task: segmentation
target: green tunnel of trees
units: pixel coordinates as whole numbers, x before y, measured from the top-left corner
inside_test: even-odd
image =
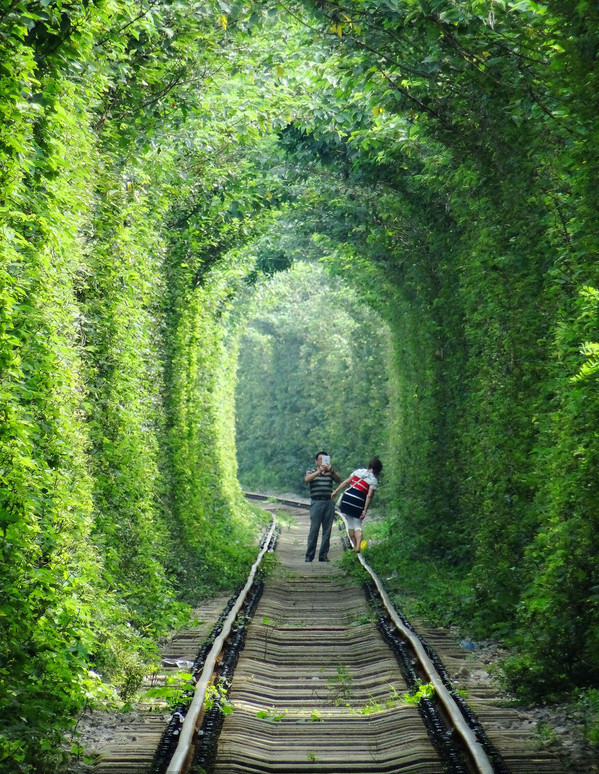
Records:
[[[370,325],[385,331],[385,363],[362,336],[346,368],[365,359],[389,400],[380,451],[385,457],[385,539],[372,553],[376,566],[406,571],[419,562],[433,568],[437,603],[475,631],[509,637],[517,653],[506,668],[515,691],[547,699],[575,690],[593,691],[599,679],[599,388],[599,207],[599,9],[590,0],[267,0],[246,3],[235,0],[4,0],[0,5],[0,509],[0,766],[9,771],[59,771],[65,760],[59,740],[84,706],[115,689],[125,696],[138,679],[152,642],[184,619],[193,600],[222,584],[234,585],[252,560],[257,526],[237,483],[234,396],[236,362],[269,331],[246,328],[244,315],[265,281],[301,260],[325,269],[334,292],[343,295],[349,328],[371,314]],[[334,397],[355,428],[351,391]],[[361,452],[381,427],[355,434]],[[311,360],[314,388],[328,355]],[[339,421],[313,412],[311,422]],[[340,440],[348,424],[330,431]]]

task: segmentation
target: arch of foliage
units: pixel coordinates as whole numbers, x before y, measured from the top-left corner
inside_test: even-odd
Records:
[[[455,610],[486,628],[515,634],[521,654],[510,667],[516,685],[545,696],[596,683],[599,673],[597,368],[598,128],[593,96],[598,90],[599,11],[587,0],[374,0],[262,2],[170,0],[8,0],[0,7],[0,230],[0,531],[2,600],[0,610],[0,762],[17,770],[61,768],[60,735],[100,686],[99,672],[129,690],[146,643],[179,621],[200,585],[234,579],[251,557],[248,522],[236,480],[231,390],[235,351],[222,345],[231,305],[246,283],[289,259],[245,250],[286,217],[346,281],[354,281],[391,329],[392,444],[396,470],[389,536],[378,562],[401,562],[407,551],[431,557],[449,578],[467,579],[473,594]]]

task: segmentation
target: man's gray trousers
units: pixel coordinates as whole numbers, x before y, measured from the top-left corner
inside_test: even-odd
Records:
[[[310,510],[310,528],[307,545],[306,557],[306,561],[312,561],[315,555],[319,531],[322,526],[322,532],[319,556],[319,561],[325,561],[328,555],[332,525],[334,520],[334,501],[330,499],[325,500],[312,500]]]

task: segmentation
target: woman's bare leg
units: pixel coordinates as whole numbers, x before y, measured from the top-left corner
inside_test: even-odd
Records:
[[[355,545],[354,549],[356,552],[360,552],[360,549],[362,537],[362,530],[355,530]]]

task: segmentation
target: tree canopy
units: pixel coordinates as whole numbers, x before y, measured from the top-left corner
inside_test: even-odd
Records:
[[[0,230],[0,546],[2,553],[0,623],[0,762],[24,772],[61,770],[60,737],[86,703],[113,684],[124,697],[135,687],[148,644],[187,615],[186,604],[220,583],[234,583],[252,558],[252,520],[237,482],[234,434],[234,375],[248,294],[300,259],[322,264],[332,279],[353,288],[343,319],[377,318],[389,333],[388,355],[375,354],[371,373],[386,381],[386,540],[373,561],[402,568],[414,555],[446,579],[444,604],[448,618],[510,638],[518,650],[507,671],[520,693],[548,698],[596,685],[599,675],[598,478],[598,211],[599,125],[597,120],[599,9],[588,0],[264,0],[250,4],[229,0],[7,0],[0,4]],[[329,376],[345,386],[347,376],[323,348],[308,361],[310,389]],[[241,357],[259,356],[266,333],[256,324],[248,327]],[[271,347],[298,333],[290,314],[269,334]],[[321,418],[337,443],[343,395],[335,395],[335,413]],[[369,394],[366,383],[357,379],[348,398],[353,412]],[[316,294],[307,301],[318,315],[326,302]],[[457,599],[450,584],[470,590]],[[300,435],[280,429],[290,444]]]

